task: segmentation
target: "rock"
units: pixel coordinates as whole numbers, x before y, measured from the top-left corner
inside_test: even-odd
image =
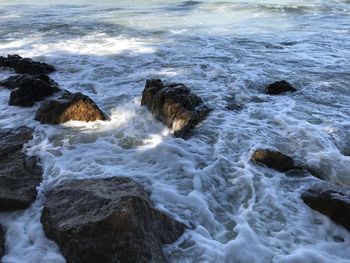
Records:
[[[268,94],[273,95],[277,95],[284,92],[291,91],[293,92],[297,90],[290,84],[287,81],[283,80],[282,81],[278,81],[271,84],[266,87],[265,92]]]
[[[0,261],[1,263],[1,259],[5,254],[5,240],[4,235],[5,237],[4,232],[2,227],[0,224]]]
[[[266,149],[257,149],[253,154],[251,158],[253,162],[257,164],[266,166],[275,170],[282,172],[286,172],[290,170],[305,170],[305,168],[299,164],[298,164],[289,156],[274,150]]]
[[[335,185],[328,183],[319,183],[302,193],[301,197],[304,202],[313,209],[327,216],[337,223],[343,226],[350,231],[350,189],[341,186]]]
[[[46,75],[39,75],[35,76],[27,75],[18,75],[16,76],[12,76],[7,79],[0,82],[0,86],[4,86],[8,88],[13,90],[10,95],[9,105],[21,106],[25,107],[29,107],[34,106],[35,102],[40,101],[60,90],[57,84],[50,78]]]
[[[0,211],[4,211],[20,209],[24,209],[30,206],[30,205],[36,198],[37,193],[36,188],[40,183],[42,176],[42,171],[38,163],[37,158],[27,156],[22,152],[23,144],[32,138],[32,130],[26,127],[21,127],[16,129],[6,129],[0,130]]]
[[[57,100],[50,100],[42,104],[37,111],[35,119],[42,123],[53,124],[58,124],[66,122],[71,120],[84,121],[88,122],[91,121],[102,120],[106,120],[104,113],[100,110],[93,100],[87,96],[80,93],[73,93],[66,92],[62,97]]]
[[[186,133],[206,117],[210,110],[199,97],[191,93],[189,89],[184,85],[175,83],[165,84],[159,79],[151,79],[146,81],[146,85],[143,91],[141,105],[146,105],[156,118],[171,128],[175,137],[184,137]]]
[[[42,213],[41,219],[46,235],[57,243],[68,263],[82,263],[151,262],[165,262],[162,252],[162,245],[172,243],[182,235],[185,225],[172,219],[165,214],[153,208],[147,194],[141,186],[130,179],[123,177],[115,177],[106,179],[97,179],[75,180],[59,186],[49,194]]]
[[[6,59],[6,57],[0,57],[0,67],[9,67],[14,69],[16,73],[23,74],[39,75],[40,74],[48,74],[53,72],[57,70],[53,67],[53,66],[46,63],[32,61],[30,58],[22,58],[21,56],[17,55],[8,55]]]

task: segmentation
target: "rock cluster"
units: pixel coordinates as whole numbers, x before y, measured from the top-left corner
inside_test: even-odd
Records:
[[[34,157],[30,157],[22,152],[23,144],[32,139],[32,130],[26,127],[22,127],[15,129],[6,129],[0,130],[0,211],[4,211],[28,208],[30,205],[36,198],[37,193],[36,188],[39,184],[42,178],[42,172],[41,168],[38,164],[38,159]]]
[[[9,55],[6,57],[0,57],[0,67],[6,67],[13,68],[17,74],[29,74],[33,75],[48,74],[53,72],[56,71],[55,67],[46,63],[38,62],[36,62],[29,58],[22,58],[21,56],[14,54],[16,55]]]
[[[156,118],[168,126],[173,132],[175,137],[183,137],[194,127],[208,115],[209,109],[198,96],[194,94],[185,85],[176,83],[164,84],[160,79],[151,79],[146,81],[146,85],[142,93],[142,98],[141,105],[146,105]]]
[[[9,105],[12,105],[25,107],[29,107],[34,106],[35,102],[44,100],[46,97],[50,96],[59,91],[58,84],[54,82],[51,78],[46,75],[41,75],[33,76],[25,74],[27,75],[18,75],[10,77],[6,80],[0,81],[0,86],[4,86],[12,90],[9,101]]]
[[[172,219],[165,214],[153,208],[147,194],[141,186],[130,179],[123,177],[116,177],[107,179],[97,179],[75,180],[57,187],[48,196],[42,214],[41,221],[47,236],[58,244],[68,263],[82,263],[153,262],[165,262],[162,252],[162,245],[173,243],[184,231],[185,225]]]

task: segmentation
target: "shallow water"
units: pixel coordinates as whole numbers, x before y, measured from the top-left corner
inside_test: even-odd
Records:
[[[348,106],[350,102],[350,1],[344,1],[247,1],[110,1],[54,1],[4,1],[0,2],[0,55],[15,53],[54,64],[59,71],[51,75],[63,89],[87,94],[110,116],[110,121],[89,123],[71,122],[59,126],[41,125],[33,119],[36,107],[30,109],[7,106],[9,90],[0,90],[0,127],[15,127],[21,125],[35,126],[35,137],[26,147],[27,153],[42,157],[44,169],[44,180],[38,188],[39,194],[37,201],[27,210],[0,214],[0,221],[6,228],[7,254],[3,259],[3,263],[32,262],[65,263],[56,245],[45,237],[39,220],[45,193],[64,180],[75,178],[101,178],[120,175],[132,177],[147,188],[156,207],[166,212],[192,227],[175,243],[163,249],[170,262],[350,262],[350,234],[327,218],[308,208],[300,198],[300,193],[319,180],[305,175],[289,176],[253,165],[249,160],[253,150],[259,147],[271,147],[286,153],[320,171],[329,181],[350,185],[350,110]],[[186,84],[213,109],[208,118],[195,130],[189,140],[174,138],[165,126],[153,118],[146,108],[140,106],[140,96],[147,78],[157,78]],[[285,78],[299,89],[296,93],[273,97],[264,94],[264,85]],[[10,71],[0,70],[1,79],[14,73]],[[227,110],[228,105],[239,105],[233,110]]]

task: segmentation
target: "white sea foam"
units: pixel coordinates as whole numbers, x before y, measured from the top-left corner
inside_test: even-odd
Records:
[[[34,138],[26,147],[26,151],[43,159],[44,179],[38,188],[39,198],[28,210],[0,214],[0,221],[6,230],[7,254],[3,259],[3,263],[32,262],[64,262],[57,246],[46,238],[40,223],[40,216],[45,193],[66,179],[101,178],[120,175],[133,177],[148,190],[156,207],[191,226],[176,243],[165,247],[164,251],[171,262],[350,262],[350,234],[326,217],[308,208],[300,198],[300,193],[319,180],[302,174],[292,177],[261,167],[254,166],[249,160],[253,150],[259,147],[275,148],[316,169],[330,181],[350,185],[349,80],[349,4],[343,1],[312,1],[307,4],[301,1],[248,1],[244,2],[188,1],[136,1],[125,5],[106,0],[93,4],[89,1],[79,1],[72,5],[68,1],[56,6],[54,1],[37,2],[35,6],[29,1],[3,1],[0,20],[0,54],[17,53],[54,64],[59,71],[51,75],[63,89],[88,94],[107,114],[110,120],[90,123],[70,122],[58,126],[42,125],[33,120],[37,106],[32,108],[8,107],[9,90],[0,90],[0,127],[13,127],[25,125],[35,128]],[[174,138],[169,130],[140,105],[140,96],[146,79],[152,77],[184,83],[200,95],[213,110],[206,121],[196,128],[189,140]],[[273,97],[264,94],[264,85],[279,79],[287,79],[297,87],[297,93]],[[230,111],[225,108],[230,103],[238,104],[242,109]],[[8,70],[1,70],[0,77],[5,78],[13,73]],[[17,7],[16,3],[25,3],[30,5]]]

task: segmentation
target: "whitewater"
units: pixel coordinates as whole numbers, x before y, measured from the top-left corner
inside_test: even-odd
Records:
[[[28,209],[0,214],[0,222],[6,230],[7,253],[3,259],[3,263],[65,263],[56,243],[46,238],[40,220],[46,193],[65,180],[119,176],[128,176],[141,183],[150,194],[155,207],[190,226],[176,243],[164,247],[164,253],[170,262],[216,262],[220,263],[285,262],[350,262],[350,233],[326,217],[311,209],[301,201],[300,193],[320,180],[305,173],[297,173],[292,176],[252,164],[250,157],[256,148],[272,148],[288,154],[320,172],[328,181],[350,186],[350,4],[347,0],[276,1],[272,0],[212,1],[140,0],[130,1],[57,1],[1,0],[0,5],[0,55],[17,54],[54,65],[58,71],[50,75],[62,89],[87,94],[108,116],[109,120],[90,123],[71,121],[62,125],[43,125],[33,119],[39,103],[33,108],[8,107],[9,90],[0,89],[0,128],[9,128],[24,125],[35,128],[34,137],[25,147],[26,153],[41,157],[44,173],[37,199]],[[160,78],[165,81],[184,83],[212,109],[207,119],[194,129],[189,139],[175,138],[167,127],[153,117],[146,107],[140,106],[141,94],[148,78]],[[297,92],[278,96],[269,96],[264,93],[264,87],[268,84],[283,78],[297,87]],[[0,80],[14,74],[11,70],[0,69]]]

